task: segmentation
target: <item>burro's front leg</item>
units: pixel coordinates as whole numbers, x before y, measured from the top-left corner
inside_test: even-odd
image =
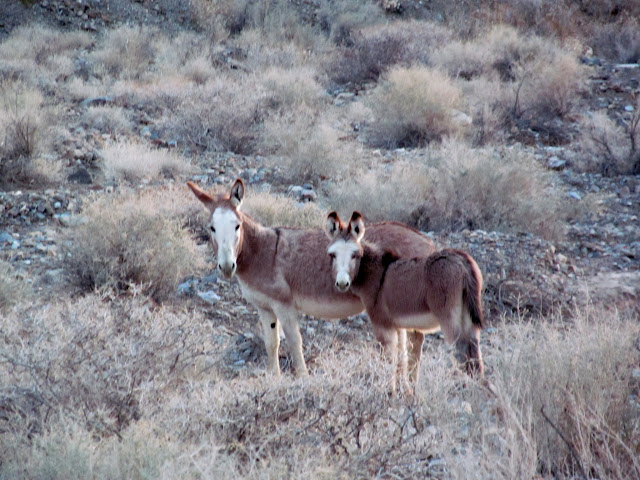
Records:
[[[299,330],[298,317],[298,312],[293,308],[285,306],[275,309],[276,315],[280,318],[290,351],[295,371],[298,376],[304,376],[308,375],[308,370],[303,355],[302,338]]]
[[[275,314],[269,310],[261,308],[257,308],[263,331],[263,336],[268,358],[268,371],[277,376],[280,376],[279,355],[279,350],[280,340],[279,335],[278,320]]]
[[[393,366],[393,372],[391,380],[391,390],[394,395],[397,388],[397,383],[398,371],[402,376],[403,363],[403,359],[399,357],[399,351],[398,347],[399,343],[399,331],[393,328],[388,328],[372,321],[374,334],[376,338],[381,344],[388,358],[390,358]],[[406,346],[406,334],[404,334],[405,343]]]

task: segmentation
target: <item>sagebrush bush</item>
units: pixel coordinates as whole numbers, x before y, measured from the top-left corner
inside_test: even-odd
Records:
[[[562,330],[544,322],[507,324],[501,327],[495,343],[492,383],[495,394],[495,412],[499,412],[495,431],[484,430],[483,455],[487,455],[480,472],[492,472],[492,478],[527,478],[552,472],[558,478],[573,478],[586,475],[604,479],[632,479],[640,475],[640,463],[636,454],[640,445],[640,412],[630,399],[635,387],[631,375],[639,360],[638,350],[634,346],[639,334],[637,322],[621,317],[614,312],[586,310],[577,312],[572,323]],[[470,465],[464,462],[461,471]],[[491,410],[482,415],[492,415]]]
[[[246,198],[242,209],[263,225],[275,227],[282,226],[297,228],[314,228],[321,229],[324,225],[324,211],[315,203],[310,202],[302,204],[290,197],[266,192],[250,192]]]
[[[155,205],[152,197],[108,198],[97,200],[88,207],[85,216],[86,221],[77,226],[69,233],[67,253],[64,263],[64,267],[74,282],[85,290],[108,289],[123,291],[138,289],[157,300],[165,300],[173,293],[179,279],[202,266],[202,257],[186,231],[181,228],[182,222],[167,216],[162,209],[162,205]]]
[[[87,128],[93,128],[110,135],[115,136],[126,134],[132,130],[133,122],[127,116],[126,110],[120,107],[110,106],[89,106],[82,116],[82,123]]]
[[[636,104],[633,113],[629,119],[612,120],[605,112],[596,112],[584,119],[581,123],[580,135],[578,147],[582,152],[581,158],[576,162],[576,167],[580,170],[600,173],[606,176],[614,176],[624,174],[640,174],[640,115],[638,111],[640,100]]]
[[[265,144],[274,148],[276,155],[270,162],[279,168],[279,172],[287,181],[296,183],[313,182],[338,175],[343,171],[344,164],[341,160],[341,147],[339,143],[339,132],[324,120],[315,118],[312,111],[304,113],[300,109],[294,114],[286,114],[280,117],[272,118],[265,123],[264,140]]]
[[[616,23],[611,23],[595,27],[592,42],[594,53],[611,61],[621,63],[636,63],[640,62],[640,23],[637,18],[631,18],[622,24]]]
[[[161,176],[170,177],[190,172],[191,167],[186,160],[173,151],[162,149],[156,149],[144,144],[128,142],[110,143],[103,149],[102,154],[104,165],[104,172],[107,178],[118,180],[122,179],[133,182],[137,181],[155,179]]]
[[[391,70],[370,97],[370,102],[374,115],[374,119],[368,133],[368,141],[373,145],[390,148],[399,147],[414,147],[423,146],[433,141],[439,141],[445,136],[454,135],[462,131],[464,126],[453,117],[463,101],[461,91],[448,76],[439,71],[417,66],[408,68],[398,67]]]
[[[450,32],[434,23],[411,21],[397,21],[386,25],[378,25],[362,29],[349,35],[347,44],[337,49],[324,63],[324,68],[331,83],[339,85],[353,85],[357,86],[372,81],[377,81],[380,76],[395,66],[408,66],[416,64],[428,64],[434,51],[445,45],[450,38]]]
[[[111,77],[125,79],[140,79],[143,74],[149,70],[154,60],[156,52],[153,40],[159,33],[156,29],[142,26],[136,27],[125,25],[113,29],[107,30],[96,49],[88,57],[88,61],[91,62],[93,72],[99,77]]]
[[[387,169],[383,172],[373,169],[366,172],[347,174],[342,178],[338,178],[327,186],[328,197],[332,208],[338,211],[343,218],[349,218],[352,211],[356,210],[363,214],[368,221],[379,221],[392,220],[404,222],[411,222],[411,214],[431,184],[426,169],[422,166],[407,162],[395,162],[392,167]]]
[[[26,84],[53,91],[58,87],[60,81],[64,81],[74,73],[75,68],[73,58],[75,52],[90,45],[92,41],[91,36],[86,32],[77,31],[67,32],[39,24],[28,24],[16,28],[7,39],[0,43],[0,73],[10,76],[20,77]]]
[[[430,185],[429,190],[425,192],[424,203],[412,214],[414,221],[422,228],[432,230],[469,228],[474,229],[529,232],[550,239],[557,239],[563,236],[564,218],[568,211],[559,197],[549,193],[548,179],[531,156],[515,149],[496,149],[492,148],[472,149],[460,143],[448,141],[439,149],[430,149],[426,163]]]
[[[31,435],[52,431],[50,426],[75,425],[94,435],[94,439],[120,435],[133,423],[152,412],[143,401],[143,396],[152,384],[166,385],[184,374],[204,352],[198,347],[207,344],[198,322],[189,320],[191,316],[203,320],[197,311],[185,318],[163,307],[151,307],[144,297],[105,300],[101,295],[90,295],[73,300],[67,300],[29,311],[15,312],[5,318],[3,332],[2,361],[0,365],[0,401],[4,414],[0,419],[0,429],[14,433],[19,443],[28,443]],[[23,338],[31,339],[27,345]],[[5,449],[7,444],[0,442]]]
[[[20,82],[12,81],[0,81],[0,184],[19,182],[28,182],[35,174],[31,164],[32,159],[39,151],[41,138],[46,124],[47,115],[42,106],[43,102],[43,96],[40,90],[29,87]]]
[[[200,86],[175,90],[171,99],[172,108],[166,110],[160,125],[168,137],[195,150],[207,149],[213,151],[230,151],[241,154],[252,154],[260,141],[260,128],[265,112],[265,92],[262,84],[253,77],[240,74],[220,76],[213,81]]]

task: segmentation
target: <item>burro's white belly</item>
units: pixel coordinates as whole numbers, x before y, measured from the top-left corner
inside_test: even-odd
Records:
[[[295,297],[295,306],[297,310],[311,316],[326,319],[339,319],[348,317],[359,313],[363,311],[364,307],[360,301],[354,297],[350,298],[333,298],[330,300],[322,301],[317,299],[301,297]]]
[[[440,330],[440,324],[438,318],[431,313],[426,313],[422,314],[417,314],[394,317],[394,325],[398,328],[417,330],[427,333],[433,333]]]

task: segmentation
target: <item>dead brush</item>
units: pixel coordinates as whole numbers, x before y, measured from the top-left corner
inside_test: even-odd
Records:
[[[18,276],[10,263],[0,259],[0,312],[6,312],[14,305],[18,303],[22,300],[29,300],[31,292],[27,283],[20,278]]]
[[[439,141],[446,136],[460,134],[465,127],[454,118],[454,114],[462,104],[462,95],[460,90],[450,78],[439,71],[420,66],[406,68],[398,67],[391,70],[370,97],[371,108],[374,114],[374,120],[368,133],[368,144],[389,148],[425,146],[433,141]]]
[[[17,443],[26,444],[32,436],[47,432],[50,426],[67,421],[79,425],[99,438],[121,435],[129,425],[145,415],[142,398],[178,380],[207,349],[202,342],[201,322],[193,321],[193,315],[180,315],[161,307],[152,307],[143,297],[119,299],[90,295],[74,300],[68,300],[41,308],[16,311],[5,317],[2,348],[0,352],[0,409],[0,432],[12,432]]]
[[[588,309],[576,312],[573,320],[561,328],[545,322],[507,324],[499,327],[500,334],[495,340],[493,354],[494,373],[491,377],[495,399],[494,407],[486,410],[480,423],[484,462],[474,478],[484,478],[490,472],[491,478],[529,478],[535,475],[553,475],[558,478],[591,477],[606,479],[632,479],[640,475],[640,465],[636,454],[640,445],[640,411],[633,400],[637,386],[631,377],[640,357],[636,346],[640,333],[636,321],[620,317],[617,313]],[[470,463],[461,461],[459,474],[470,467]],[[492,421],[485,415],[496,415]]]
[[[613,119],[603,112],[597,112],[582,121],[583,128],[578,147],[586,153],[577,166],[580,170],[596,172],[606,176],[612,176],[629,174],[634,175],[640,173],[640,114],[638,110],[640,106],[639,98],[630,117]]]
[[[162,214],[162,206],[154,205],[149,197],[141,201],[140,197],[131,196],[123,198],[107,198],[95,201],[84,213],[86,220],[71,231],[68,236],[69,247],[63,266],[74,283],[84,290],[91,291],[95,289],[113,289],[118,292],[141,290],[145,294],[159,301],[169,298],[180,279],[188,273],[198,269],[202,264],[202,257],[186,231],[181,228],[183,218],[178,221]]]

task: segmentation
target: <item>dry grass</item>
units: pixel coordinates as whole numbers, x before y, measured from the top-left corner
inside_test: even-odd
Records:
[[[570,208],[561,202],[560,198],[549,193],[547,178],[532,157],[515,149],[471,148],[450,138],[440,146],[425,149],[424,158],[417,157],[411,162],[395,162],[383,169],[351,175],[330,185],[327,192],[333,208],[349,213],[356,208],[372,220],[396,220],[410,223],[423,230],[440,231],[470,229],[528,232],[550,239],[563,238],[564,222]]]
[[[203,258],[186,231],[181,228],[184,219],[177,220],[167,215],[161,204],[156,204],[157,200],[150,196],[129,196],[122,198],[107,198],[97,200],[87,208],[85,214],[86,221],[69,232],[70,243],[64,265],[73,282],[86,290],[103,289],[121,291],[141,292],[159,300],[168,299],[180,279],[202,266]]]
[[[640,62],[640,23],[637,18],[632,17],[620,24],[616,23],[606,24],[596,28],[593,37],[593,44],[595,53],[611,61],[621,63],[636,63]]]
[[[170,178],[190,172],[191,167],[186,160],[173,151],[162,149],[155,149],[141,143],[120,142],[107,145],[102,152],[104,162],[103,169],[107,178],[117,180],[126,180],[132,182],[137,182],[141,180],[147,180],[156,179],[162,176]]]
[[[82,116],[82,122],[86,129],[96,129],[102,133],[108,134],[113,137],[117,137],[121,135],[125,135],[131,131],[133,127],[133,122],[128,118],[126,110],[122,107],[110,106],[89,106]]]
[[[387,396],[391,367],[372,342],[358,334],[336,335],[336,330],[319,330],[312,340],[323,347],[312,365],[312,376],[302,379],[257,376],[262,366],[254,363],[230,380],[217,368],[225,362],[225,347],[234,344],[229,337],[211,336],[211,326],[200,313],[150,307],[142,298],[123,298],[108,302],[96,295],[30,309],[8,316],[1,349],[0,379],[2,478],[247,478],[380,478],[507,479],[552,476],[561,480],[589,475],[605,480],[636,478],[640,472],[637,452],[640,447],[640,410],[637,404],[637,382],[631,375],[640,358],[636,345],[640,332],[637,322],[611,313],[580,311],[571,319],[499,322],[482,338],[490,390],[456,372],[455,363],[441,341],[430,339],[425,346],[421,379],[414,399]],[[214,332],[225,331],[215,324]]]
[[[450,78],[438,71],[423,67],[413,67],[405,68],[399,67],[391,70],[371,96],[371,105],[374,115],[374,120],[369,136],[369,142],[374,145],[390,148],[423,146],[433,141],[439,141],[445,136],[454,135],[462,131],[464,127],[454,119],[454,115],[462,101],[461,91]]]

